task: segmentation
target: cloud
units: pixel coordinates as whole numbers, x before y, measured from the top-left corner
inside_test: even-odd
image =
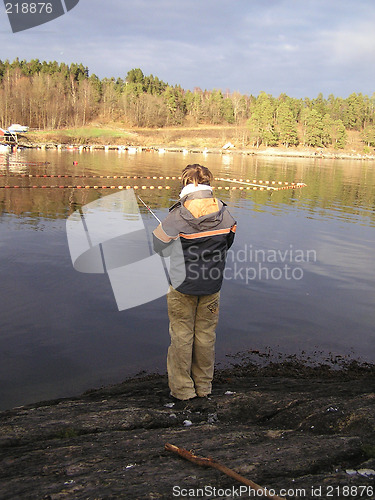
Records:
[[[331,46],[332,52],[331,59],[340,64],[355,63],[366,63],[374,60],[375,52],[374,21],[357,22],[355,25],[346,26],[333,33],[328,33],[327,38]]]
[[[81,62],[100,77],[124,77],[131,68],[140,66],[146,74],[152,73],[170,84],[180,84],[185,88],[221,88],[256,94],[262,90],[277,95],[283,92],[296,97],[315,96],[319,93],[340,95],[357,91],[373,93],[374,71],[370,65],[375,49],[375,39],[372,34],[375,18],[375,5],[372,0],[353,1],[327,0],[238,0],[231,2],[220,0],[157,0],[105,0],[81,0],[75,9],[48,25],[16,35],[0,33],[0,41],[3,47],[2,58],[34,58],[72,62]],[[5,15],[1,27],[5,24]]]

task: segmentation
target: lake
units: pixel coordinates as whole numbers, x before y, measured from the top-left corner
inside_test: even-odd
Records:
[[[222,292],[219,326],[217,330],[217,364],[224,367],[237,352],[258,351],[276,356],[293,354],[317,361],[339,356],[371,363],[375,362],[375,263],[375,163],[371,161],[286,158],[223,154],[179,153],[96,151],[23,150],[0,159],[0,186],[19,185],[16,189],[0,188],[0,264],[1,286],[0,347],[0,410],[45,399],[76,395],[87,389],[119,382],[142,371],[165,373],[167,348],[169,344],[168,321],[165,297],[119,312],[107,274],[81,274],[72,267],[65,225],[68,216],[88,203],[119,191],[115,189],[44,188],[40,186],[102,186],[137,185],[142,198],[161,220],[180,193],[180,180],[165,177],[178,177],[183,167],[190,163],[199,163],[209,167],[217,178],[247,179],[252,183],[304,182],[307,187],[281,190],[253,190],[250,186],[215,180],[216,193],[228,206],[238,225],[235,242],[230,252]],[[152,215],[139,203],[144,223],[149,234],[158,225]],[[71,177],[36,177],[66,175]]]

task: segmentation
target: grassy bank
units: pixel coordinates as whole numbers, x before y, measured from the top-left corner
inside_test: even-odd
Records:
[[[245,147],[248,141],[246,128],[213,126],[191,127],[151,128],[137,128],[127,129],[115,124],[105,126],[94,125],[72,129],[48,130],[33,131],[27,134],[27,140],[33,143],[42,144],[54,142],[60,144],[104,144],[139,146],[153,146],[162,145],[186,147],[221,147],[230,140],[237,147]]]
[[[44,144],[48,143],[65,144],[127,144],[135,138],[136,134],[114,127],[87,126],[70,129],[48,130],[33,130],[27,134],[26,140],[34,144]]]

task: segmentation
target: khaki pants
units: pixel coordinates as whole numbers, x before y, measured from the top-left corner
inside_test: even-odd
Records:
[[[216,328],[218,321],[220,292],[210,295],[199,296],[183,294],[170,287],[167,297],[168,311],[170,323],[169,329],[171,340],[167,358],[168,381],[172,396],[184,400],[199,396],[204,396],[211,393],[213,375],[214,371]]]

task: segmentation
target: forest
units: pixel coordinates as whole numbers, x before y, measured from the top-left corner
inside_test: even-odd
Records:
[[[0,126],[5,129],[12,123],[20,123],[39,130],[56,130],[71,127],[81,127],[94,122],[105,124],[119,122],[126,127],[160,128],[169,126],[220,125],[246,126],[248,143],[254,147],[282,145],[286,147],[298,146],[345,148],[349,131],[358,131],[365,151],[375,146],[375,93],[371,97],[358,93],[353,93],[345,98],[330,95],[326,99],[321,93],[315,98],[295,98],[282,94],[276,97],[263,92],[256,96],[221,90],[203,90],[197,87],[192,90],[185,90],[179,85],[169,85],[153,75],[146,76],[139,68],[131,69],[124,78],[106,78],[100,79],[83,65],[41,61],[37,59],[26,61],[17,59],[12,62],[0,60]]]

